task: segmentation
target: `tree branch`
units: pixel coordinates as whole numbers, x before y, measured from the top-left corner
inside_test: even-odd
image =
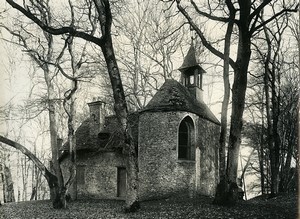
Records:
[[[0,135],[0,142],[1,142],[14,148],[20,151],[30,159],[38,168],[45,177],[47,179],[48,183],[51,177],[55,177],[46,167],[35,155],[24,146],[3,136]]]
[[[193,0],[191,0],[191,3],[195,9],[197,13],[208,18],[212,20],[223,22],[229,22],[229,18],[223,17],[218,17],[208,13],[201,11]]]
[[[252,12],[249,17],[249,23],[255,16],[259,15],[259,14],[264,7],[272,1],[273,0],[263,0],[263,1],[259,6],[259,7]]]
[[[110,9],[110,5],[108,0],[103,0],[101,1],[97,0],[93,0],[94,3],[97,11],[98,13],[100,24],[101,25],[102,37],[105,38],[109,36],[111,32],[112,18],[111,10]]]
[[[224,54],[215,48],[208,42],[203,33],[194,22],[187,12],[186,11],[180,4],[180,0],[176,0],[177,4],[177,7],[181,13],[185,16],[191,26],[196,32],[199,36],[200,37],[203,44],[207,49],[215,55],[224,60],[225,57]],[[229,62],[232,68],[234,69],[235,67],[235,62],[230,58],[229,57]]]
[[[86,33],[81,31],[77,31],[77,30],[70,26],[64,26],[59,28],[55,28],[51,27],[44,23],[33,14],[30,11],[28,7],[28,10],[27,10],[18,4],[13,1],[15,0],[6,0],[6,2],[26,16],[28,18],[38,25],[41,29],[51,34],[55,35],[70,34],[70,35],[78,37],[94,43],[100,46],[102,46],[104,42],[103,37],[98,38]]]
[[[264,21],[257,26],[256,27],[252,27],[250,31],[250,34],[254,34],[253,33],[261,28],[276,18],[280,16],[285,13],[290,12],[297,12],[298,10],[299,5],[298,3],[294,9],[288,9],[286,8],[279,12],[275,14],[270,18]]]

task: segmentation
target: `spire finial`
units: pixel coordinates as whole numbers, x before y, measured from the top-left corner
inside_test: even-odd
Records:
[[[194,30],[192,26],[190,24],[190,28],[191,42],[191,46],[194,46],[194,41],[196,37],[195,36]]]

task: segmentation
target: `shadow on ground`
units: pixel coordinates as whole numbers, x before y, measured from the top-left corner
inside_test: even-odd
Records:
[[[15,219],[54,218],[60,219],[70,218],[74,219],[99,218],[134,218],[138,219],[151,218],[212,218],[249,218],[253,219],[258,218],[268,218],[273,219],[286,218],[293,219],[297,218],[297,198],[295,194],[290,195],[280,196],[272,199],[268,199],[264,197],[254,199],[242,202],[233,207],[227,207],[217,206],[212,204],[212,198],[203,196],[192,199],[168,199],[149,201],[141,203],[141,208],[138,212],[134,213],[125,214],[123,210],[124,205],[124,201],[108,200],[100,200],[92,199],[78,200],[69,204],[67,209],[58,210],[51,208],[51,201],[34,201],[28,202],[10,203],[0,206],[0,219]]]

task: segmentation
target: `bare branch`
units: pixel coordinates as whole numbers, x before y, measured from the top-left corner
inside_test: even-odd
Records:
[[[22,13],[28,18],[38,25],[41,29],[51,34],[55,35],[70,34],[70,35],[78,37],[94,43],[100,46],[104,45],[103,44],[103,36],[99,38],[95,37],[91,35],[81,31],[77,31],[76,29],[71,26],[66,26],[58,28],[51,27],[44,23],[33,14],[30,11],[28,7],[28,10],[27,10],[12,0],[6,0],[8,4]]]
[[[297,6],[293,9],[287,9],[289,8],[284,9],[279,12],[275,14],[270,18],[261,23],[257,26],[256,27],[252,27],[250,31],[250,34],[253,34],[254,32],[267,25],[267,24],[275,19],[285,13],[292,12],[297,12],[299,7],[299,4],[297,4]]]
[[[252,12],[249,17],[249,21],[251,21],[255,16],[259,15],[259,14],[267,4],[268,4],[273,0],[264,0],[259,6],[259,7]]]
[[[199,36],[200,37],[203,44],[207,49],[215,55],[224,60],[225,57],[223,53],[218,50],[209,43],[205,37],[203,33],[200,29],[195,23],[186,11],[180,4],[180,0],[176,0],[177,4],[177,7],[181,13],[185,16],[191,26],[196,32]],[[229,57],[229,62],[232,68],[234,69],[235,67],[235,62],[230,58]]]
[[[195,9],[197,13],[208,18],[212,20],[223,22],[229,22],[229,18],[223,17],[218,17],[208,13],[201,11],[193,0],[191,0],[191,3]]]
[[[35,155],[24,146],[3,136],[1,134],[0,136],[0,142],[1,142],[14,148],[20,151],[25,155],[33,162],[35,163],[35,164],[48,181],[49,181],[51,176],[54,177],[46,167]]]

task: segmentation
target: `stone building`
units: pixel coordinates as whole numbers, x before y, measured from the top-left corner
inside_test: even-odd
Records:
[[[180,69],[181,73],[181,81],[167,80],[157,92],[144,109],[130,115],[129,123],[133,130],[135,143],[138,145],[139,185],[138,191],[140,200],[152,199],[165,197],[186,195],[193,196],[198,194],[207,195],[214,195],[218,179],[218,148],[219,122],[202,99],[202,77],[205,72],[197,62],[195,56],[195,48],[191,46]],[[105,115],[105,103],[98,101],[89,103],[90,117],[83,122],[76,132],[77,152],[77,179],[75,185],[70,191],[72,196],[103,198],[107,199],[124,198],[126,194],[126,156],[123,152],[123,134],[118,125],[116,117]],[[66,165],[67,161],[62,155],[62,166]],[[64,176],[68,175],[67,168],[63,168]]]

